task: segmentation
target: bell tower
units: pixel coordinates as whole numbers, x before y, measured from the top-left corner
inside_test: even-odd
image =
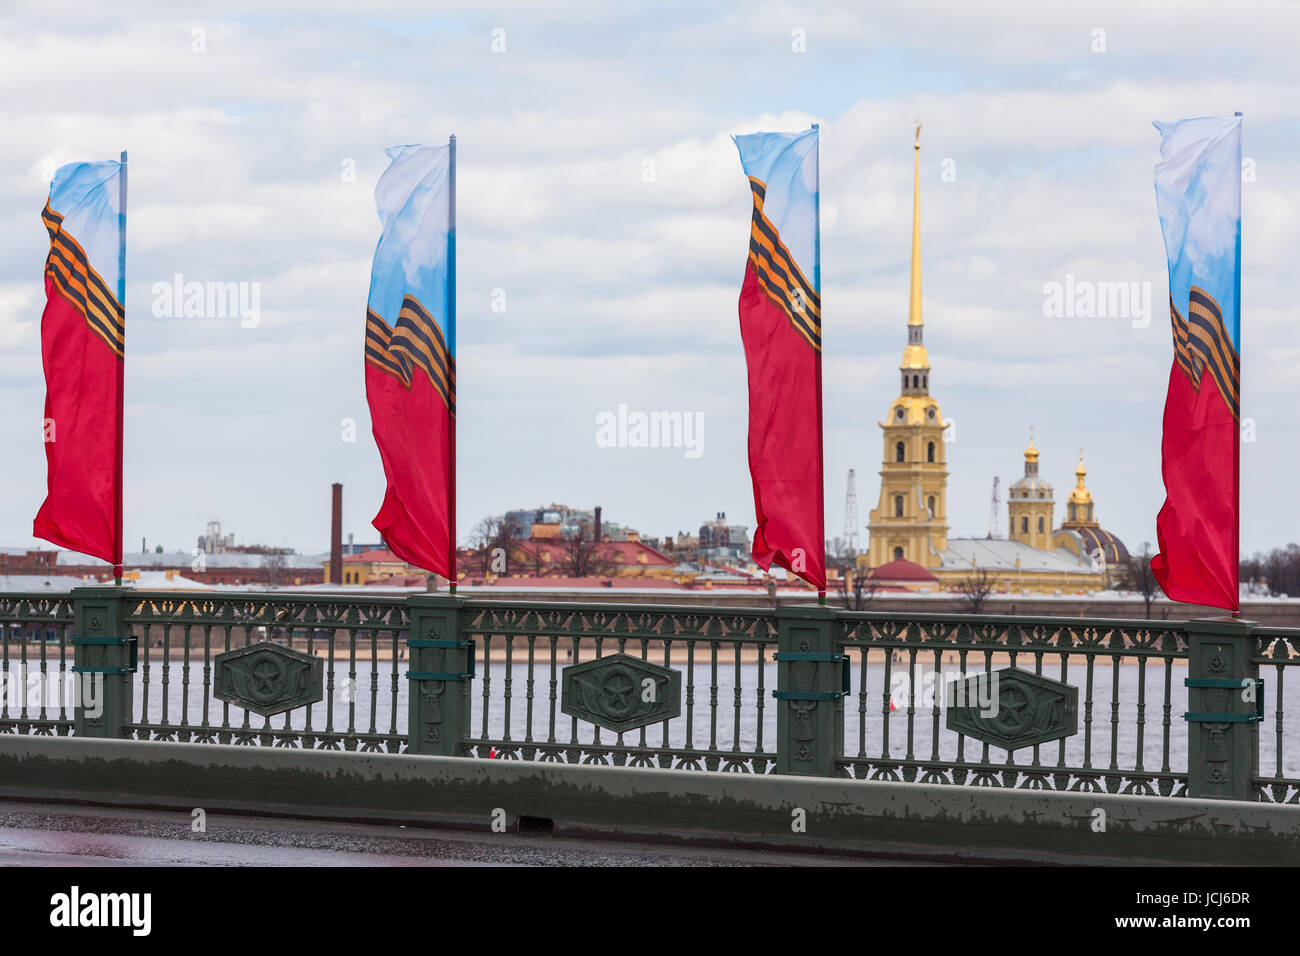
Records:
[[[940,564],[939,552],[947,549],[945,428],[938,403],[929,393],[930,364],[923,338],[919,193],[919,136],[921,127],[918,120],[914,148],[914,181],[911,268],[907,340],[900,366],[901,390],[880,426],[883,433],[880,504],[870,512],[868,565],[875,568],[901,558],[928,568]]]
[[[1031,430],[1030,442],[1024,453],[1025,463],[1025,475],[1010,486],[1007,503],[1009,518],[1009,539],[1021,542],[1037,549],[1052,550],[1054,501],[1052,486],[1039,477],[1038,453]]]

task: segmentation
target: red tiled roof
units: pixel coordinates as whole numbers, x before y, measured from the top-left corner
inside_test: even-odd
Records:
[[[577,588],[611,587],[618,588],[677,588],[681,586],[669,578],[609,576],[611,577],[545,577],[527,576],[498,578],[488,581],[472,576],[467,576],[461,583],[467,585],[487,585],[504,588],[516,587]]]
[[[358,562],[369,563],[376,562],[405,563],[388,549],[374,549],[357,554],[345,556],[342,560],[346,563],[351,562]]]
[[[675,562],[665,554],[641,542],[626,541],[610,542],[600,543],[599,554],[604,560],[611,561],[619,566],[668,567],[674,566]],[[550,561],[552,565],[564,562],[566,555],[565,538],[519,541],[517,547],[531,557],[540,552],[550,551]],[[643,562],[637,559],[639,554],[644,554],[647,559]]]

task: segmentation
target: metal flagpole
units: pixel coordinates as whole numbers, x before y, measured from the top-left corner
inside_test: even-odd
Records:
[[[819,493],[823,526],[821,530],[822,540],[817,543],[823,548],[823,577],[827,574],[824,540],[824,466],[822,408],[822,357],[820,349],[816,356],[816,383],[817,425],[820,487]],[[811,128],[816,132],[817,138],[815,156],[816,190],[814,194],[814,287],[820,297],[820,171],[819,167],[820,141],[819,124],[814,123]],[[818,602],[823,606],[826,602],[826,590],[824,585],[818,589]],[[822,340],[824,343],[824,327]]]
[[[1238,411],[1237,433],[1233,446],[1234,492],[1236,498],[1234,538],[1234,542],[1238,572],[1238,592],[1237,599],[1238,609],[1231,612],[1233,618],[1240,617],[1240,460],[1241,449],[1240,411]],[[1239,217],[1236,244],[1235,304],[1237,313],[1237,326],[1238,336],[1237,347],[1239,360],[1244,351],[1242,347],[1244,339],[1241,320],[1241,230],[1240,226],[1242,185],[1239,168],[1237,169],[1237,181]],[[1238,410],[1242,407],[1240,396],[1243,391],[1244,378],[1239,371],[1238,380],[1239,397]],[[1238,162],[1240,167],[1240,144],[1241,140],[1239,131],[1238,138],[1239,149]],[[1233,114],[1237,117],[1242,117],[1242,113],[1238,111]]]
[[[125,285],[127,197],[128,179],[128,152],[124,150],[120,154],[119,193],[119,267],[117,289],[118,300],[123,309],[123,356],[118,367],[116,387],[116,422],[115,461],[117,494],[115,505],[115,544],[116,560],[114,570],[115,584],[120,587],[122,582],[124,553],[123,546],[123,481],[125,330]]]
[[[449,139],[449,212],[448,245],[448,301],[446,310],[449,351],[449,370],[454,377],[456,346],[456,207],[455,198],[456,176],[456,137],[453,133]],[[449,531],[449,592],[455,595],[457,588],[456,510],[456,434],[455,387],[454,378],[450,383],[451,405],[450,426],[448,439],[449,495],[448,527]]]

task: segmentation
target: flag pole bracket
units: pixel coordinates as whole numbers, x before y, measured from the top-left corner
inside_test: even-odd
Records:
[[[773,660],[777,662],[801,662],[840,663],[842,668],[841,689],[836,691],[772,690],[772,696],[779,700],[828,701],[841,699],[851,693],[851,673],[848,655],[826,652],[790,651],[773,654]]]
[[[407,640],[408,647],[415,648],[468,649],[467,659],[469,668],[467,672],[440,672],[408,671],[406,676],[409,681],[454,681],[473,680],[476,675],[476,641],[465,639],[446,639],[412,638]]]
[[[73,636],[70,641],[72,647],[85,646],[109,646],[126,647],[128,651],[128,663],[124,665],[75,665],[70,669],[74,673],[114,675],[124,675],[136,672],[138,663],[138,639],[134,635],[125,637],[81,636]]]
[[[1264,718],[1264,684],[1261,678],[1228,679],[1224,678],[1184,678],[1184,685],[1189,688],[1214,689],[1244,689],[1253,684],[1255,688],[1256,713],[1233,713],[1187,712],[1183,715],[1186,722],[1229,723],[1243,723],[1262,722]]]

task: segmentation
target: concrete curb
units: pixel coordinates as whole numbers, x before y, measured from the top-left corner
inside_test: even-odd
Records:
[[[221,811],[354,821],[383,821],[489,831],[495,810],[511,830],[536,824],[559,835],[897,856],[912,859],[1043,863],[1300,865],[1300,806],[1245,802],[983,788],[440,757],[139,741],[4,735],[0,737],[0,797],[129,807]],[[806,831],[793,832],[796,810],[804,811]],[[1101,810],[1105,816],[1105,832],[1093,832]]]

